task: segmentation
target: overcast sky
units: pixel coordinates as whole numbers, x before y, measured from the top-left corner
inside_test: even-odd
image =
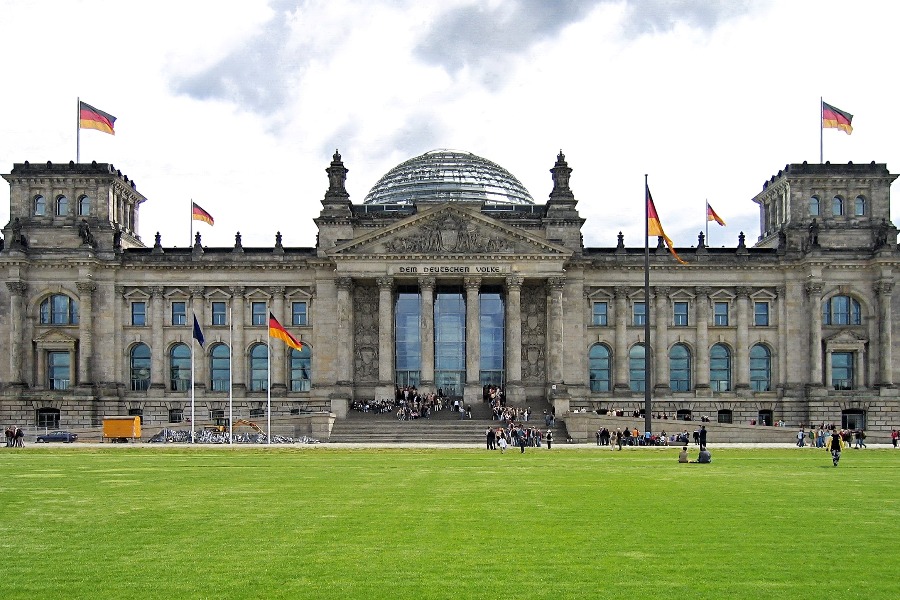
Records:
[[[148,199],[141,209],[139,235],[150,246],[157,230],[165,247],[189,244],[191,198],[214,216],[215,226],[193,222],[207,246],[232,246],[239,230],[245,246],[272,246],[279,230],[286,246],[312,246],[332,154],[338,148],[349,171],[347,185],[352,201],[360,204],[373,184],[394,165],[432,149],[467,150],[505,167],[524,184],[537,202],[545,202],[552,187],[550,170],[560,149],[566,154],[587,246],[614,246],[621,230],[627,246],[643,246],[643,181],[646,172],[662,224],[677,246],[693,246],[705,224],[706,199],[728,225],[710,225],[710,246],[735,246],[742,230],[751,244],[759,237],[758,209],[751,199],[785,163],[819,161],[819,98],[854,115],[852,136],[833,129],[824,131],[825,161],[886,163],[892,172],[900,172],[897,44],[900,3],[879,1],[491,0],[244,0],[240,2],[165,0],[149,2],[0,0],[0,52],[5,82],[1,96],[0,167],[7,174],[15,162],[67,162],[76,158],[76,98],[117,116],[115,137],[93,130],[81,131],[81,162],[110,162],[133,180]],[[0,223],[8,222],[8,185],[1,183]]]

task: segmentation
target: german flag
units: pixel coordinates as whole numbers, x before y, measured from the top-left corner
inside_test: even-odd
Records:
[[[79,101],[79,128],[84,129],[95,129],[115,136],[114,127],[117,118],[84,102]]]
[[[303,343],[295,338],[280,324],[274,316],[270,312],[269,319],[269,333],[270,337],[280,339],[292,348],[299,350],[303,350]]]
[[[199,220],[205,222],[210,225],[214,225],[214,220],[210,213],[206,211],[196,203],[192,202],[192,220]]]
[[[706,203],[707,213],[707,221],[713,221],[717,222],[720,226],[725,226],[726,224],[717,214],[708,203]]]
[[[674,249],[673,242],[665,233],[663,229],[654,205],[651,194],[648,187],[646,187],[646,208],[648,224],[648,236],[662,237],[665,241],[673,257],[681,264],[688,264],[681,259]]]
[[[823,128],[837,128],[849,134],[853,133],[851,124],[853,115],[845,111],[843,111],[827,103],[822,102],[822,124]]]

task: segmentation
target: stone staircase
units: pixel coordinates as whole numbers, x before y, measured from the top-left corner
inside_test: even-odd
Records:
[[[387,444],[426,443],[456,445],[483,445],[485,441],[485,430],[490,427],[497,427],[501,423],[493,420],[490,406],[486,403],[478,403],[472,406],[472,419],[460,419],[458,413],[447,410],[433,412],[428,419],[423,418],[407,421],[399,421],[394,414],[376,414],[350,411],[345,419],[335,420],[328,442],[334,444],[348,443],[369,444]],[[532,417],[528,424],[544,429],[543,411],[548,410],[548,406],[539,406],[536,410],[535,405],[541,403],[528,403],[532,410]]]

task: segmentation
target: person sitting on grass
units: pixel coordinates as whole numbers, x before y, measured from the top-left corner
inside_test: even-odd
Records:
[[[707,464],[711,463],[711,454],[705,446],[702,446],[697,461],[691,461],[692,463],[703,464]]]
[[[678,456],[678,462],[681,463],[688,463],[689,461],[688,454],[688,450],[687,446],[684,446]]]

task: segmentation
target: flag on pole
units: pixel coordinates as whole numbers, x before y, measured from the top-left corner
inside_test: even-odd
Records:
[[[84,102],[79,101],[79,129],[95,129],[115,136],[114,127],[117,118]]]
[[[205,339],[203,333],[197,320],[196,315],[193,318],[193,338],[197,340],[202,348],[204,345]]]
[[[205,222],[210,225],[214,225],[214,220],[210,213],[209,213],[197,204],[194,202],[192,202],[192,219],[201,221]]]
[[[725,226],[726,224],[723,219],[720,218],[707,201],[706,205],[707,211],[707,222],[711,221],[715,221],[721,226]]]
[[[662,237],[665,241],[671,253],[678,262],[682,264],[688,264],[681,259],[674,249],[672,240],[665,234],[660,221],[648,186],[646,188],[646,208],[648,223],[647,231],[649,236],[653,236]]]
[[[270,336],[281,340],[291,347],[299,351],[303,349],[303,343],[298,340],[287,331],[270,312],[269,319],[269,334]]]
[[[849,134],[853,133],[851,124],[853,115],[845,111],[843,111],[827,103],[822,102],[822,128],[837,128]]]

